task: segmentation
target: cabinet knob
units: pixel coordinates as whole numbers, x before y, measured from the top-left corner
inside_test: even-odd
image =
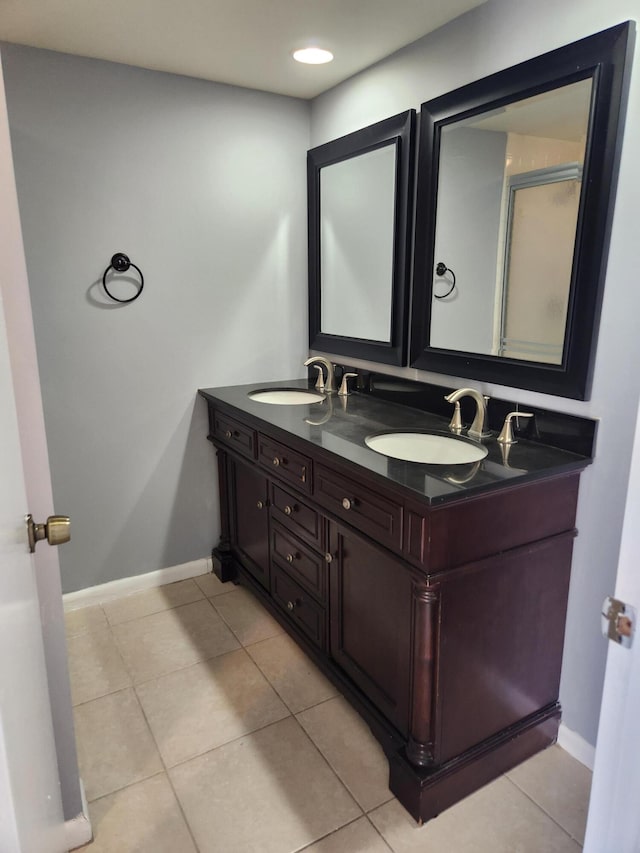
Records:
[[[287,604],[287,608],[289,611],[293,611],[295,607],[295,606],[294,602],[290,601],[288,601]]]
[[[333,561],[333,557],[331,553],[330,552],[326,552],[328,553],[325,553],[324,558],[326,563],[330,563]]]
[[[287,562],[291,564],[294,561],[295,557],[296,556],[290,553],[286,555],[286,558]]]
[[[355,500],[346,497],[342,499],[342,506],[345,510],[349,510],[352,509],[353,505],[355,504]]]
[[[283,510],[286,515],[289,516],[292,514],[293,510],[292,506],[286,505]]]
[[[274,457],[272,461],[274,466],[276,466],[276,467],[280,465],[280,460],[277,456],[275,457]]]
[[[232,436],[232,431],[230,430],[226,430],[224,434],[227,439],[230,439]]]
[[[259,510],[261,510],[263,509],[265,505],[263,501],[259,500],[258,500],[256,505]]]

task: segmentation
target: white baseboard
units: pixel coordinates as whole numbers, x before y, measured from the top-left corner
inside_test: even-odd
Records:
[[[66,848],[70,851],[90,842],[93,838],[93,834],[84,787],[81,779],[80,784],[82,803],[82,812],[74,818],[69,820],[65,821],[65,838]]]
[[[96,586],[63,595],[64,610],[68,611],[108,601],[137,592],[207,573],[212,571],[212,565],[211,558],[201,558],[201,559],[135,576],[119,579]]]
[[[561,723],[559,728],[557,744],[569,754],[589,769],[593,771],[595,756],[595,747],[588,743],[584,738]]]

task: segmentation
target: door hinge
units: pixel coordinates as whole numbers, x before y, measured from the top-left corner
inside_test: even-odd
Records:
[[[601,625],[603,636],[627,648],[631,648],[637,622],[637,616],[635,608],[619,600],[608,596],[603,603],[601,618]]]

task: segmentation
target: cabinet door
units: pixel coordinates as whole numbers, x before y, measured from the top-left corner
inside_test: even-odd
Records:
[[[330,529],[331,550],[334,558],[330,565],[330,653],[333,658],[360,688],[402,733],[408,732],[411,646],[412,579],[403,562],[369,541],[333,523]]]
[[[232,480],[232,504],[233,508],[232,547],[236,551],[243,566],[268,590],[270,586],[268,513],[268,480],[254,468],[234,459],[231,466]]]

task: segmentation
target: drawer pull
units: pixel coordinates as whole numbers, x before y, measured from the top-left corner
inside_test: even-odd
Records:
[[[265,504],[263,501],[259,500],[258,500],[256,505],[259,510],[261,510],[264,508]]]
[[[227,439],[231,439],[232,437],[232,431],[230,430],[226,430],[224,434]]]
[[[329,564],[330,563],[333,561],[333,556],[330,552],[326,552],[324,556],[325,562]]]
[[[281,459],[280,461],[279,457],[275,456],[272,461],[274,466],[278,467],[281,463]]]
[[[301,474],[300,478],[303,483],[306,483],[306,466],[302,466]]]
[[[345,510],[349,510],[352,509],[356,502],[354,498],[350,499],[346,497],[342,499],[342,506]]]
[[[286,557],[287,562],[291,564],[296,559],[298,555],[296,553],[296,555],[289,553]]]
[[[290,505],[286,505],[283,510],[285,515],[290,516],[294,510]]]
[[[290,600],[287,603],[287,608],[289,611],[293,611],[297,603],[296,601],[295,603]]]

